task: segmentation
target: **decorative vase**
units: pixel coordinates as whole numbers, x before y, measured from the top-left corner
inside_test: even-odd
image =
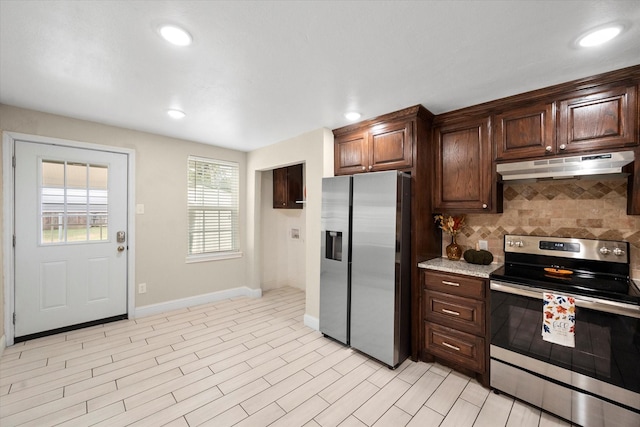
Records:
[[[457,261],[461,258],[462,254],[462,247],[456,243],[456,236],[452,234],[452,243],[446,246],[446,250],[447,258],[450,260]]]

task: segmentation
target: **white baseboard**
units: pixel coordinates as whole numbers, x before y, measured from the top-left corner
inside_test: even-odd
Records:
[[[4,350],[6,346],[6,338],[4,334],[0,337],[0,358],[2,357]]]
[[[315,317],[305,314],[303,320],[304,318],[304,325],[310,328],[315,330],[319,330],[319,319]]]
[[[227,299],[243,296],[254,298],[260,298],[262,295],[262,289],[253,289],[246,287],[239,287],[231,289],[175,300],[138,307],[135,308],[134,318],[143,317],[170,311],[193,306],[200,305]]]

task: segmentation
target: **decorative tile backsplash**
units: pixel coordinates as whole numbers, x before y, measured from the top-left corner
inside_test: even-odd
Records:
[[[629,241],[631,249],[631,277],[640,280],[640,216],[630,216],[626,214],[627,194],[627,179],[622,177],[608,180],[586,179],[570,179],[558,181],[543,181],[527,183],[506,184],[504,188],[504,214],[470,214],[466,216],[466,224],[456,241],[466,248],[474,248],[479,240],[487,240],[489,248],[498,262],[504,262],[503,235],[508,234],[592,238]],[[443,249],[451,240],[450,236],[443,233]]]

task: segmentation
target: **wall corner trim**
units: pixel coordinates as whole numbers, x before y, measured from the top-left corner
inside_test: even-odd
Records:
[[[3,334],[0,338],[0,358],[2,357],[4,350],[6,347],[6,336]]]
[[[315,317],[305,314],[304,317],[304,325],[308,327],[317,331],[319,330],[319,319]]]
[[[190,297],[154,304],[134,308],[135,312],[133,318],[138,318],[162,313],[174,310],[200,305],[232,298],[244,296],[252,298],[260,298],[262,295],[262,289],[252,289],[245,286]]]

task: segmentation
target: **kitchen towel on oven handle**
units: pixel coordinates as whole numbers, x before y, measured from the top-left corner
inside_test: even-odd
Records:
[[[542,336],[543,340],[553,343],[568,347],[575,347],[575,302],[574,298],[556,294],[544,292],[543,295],[543,313]]]

